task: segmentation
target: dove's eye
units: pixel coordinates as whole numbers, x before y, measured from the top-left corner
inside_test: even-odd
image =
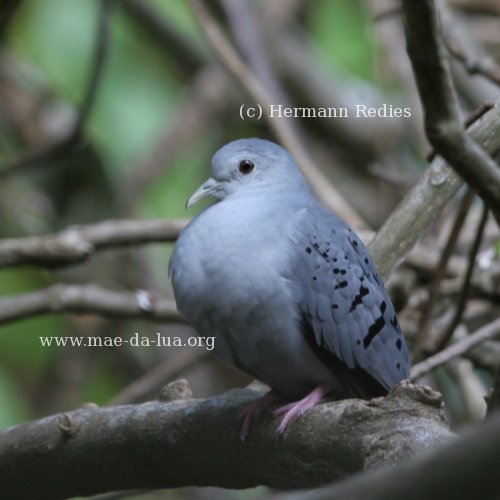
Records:
[[[248,160],[242,160],[239,165],[239,172],[245,175],[250,173],[254,168],[254,164],[252,161]]]

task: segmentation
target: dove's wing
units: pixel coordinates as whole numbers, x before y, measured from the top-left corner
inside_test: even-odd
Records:
[[[401,331],[393,306],[366,248],[357,235],[338,218],[318,208],[303,210],[294,238],[296,257],[292,280],[299,296],[299,307],[306,324],[313,331],[315,341],[319,347],[333,354],[351,369],[360,368],[366,372],[384,387],[390,389],[403,379],[408,377],[410,364],[408,349]]]

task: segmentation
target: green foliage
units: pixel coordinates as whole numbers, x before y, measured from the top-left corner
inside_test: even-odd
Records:
[[[116,11],[111,24],[111,42],[108,48],[108,56],[97,99],[87,126],[89,134],[106,158],[108,167],[118,174],[124,168],[131,167],[156,139],[159,131],[168,121],[168,117],[179,91],[177,82],[172,80],[168,66],[161,54],[137,36],[125,19],[121,11]],[[45,77],[47,86],[76,106],[80,105],[88,79],[94,50],[98,11],[96,2],[75,0],[48,0],[43,2],[32,0],[25,3],[10,32],[10,41],[17,55],[37,67]]]
[[[3,365],[13,371],[19,370],[24,378],[39,377],[52,358],[53,354],[50,349],[40,348],[39,336],[50,336],[60,331],[65,322],[64,317],[56,316],[42,316],[11,323],[0,328],[0,370]],[[26,293],[47,285],[40,273],[29,270],[10,269],[0,271],[0,296],[11,296],[22,293]]]
[[[29,416],[26,402],[21,395],[23,392],[20,387],[16,387],[13,377],[0,365],[0,429],[17,423],[30,417]]]
[[[207,141],[202,141],[179,157],[173,164],[169,166],[168,171],[165,175],[161,176],[145,195],[139,208],[141,216],[152,218],[163,217],[167,214],[171,217],[185,217],[190,216],[199,211],[203,204],[192,208],[187,213],[184,207],[188,197],[198,186],[208,178],[210,165],[204,162],[204,158],[208,157],[215,146]]]
[[[321,64],[327,67],[331,66],[332,62],[352,73],[369,80],[374,80],[374,49],[375,45],[371,30],[371,25],[366,13],[362,8],[359,0],[316,0],[311,6],[309,22],[311,31],[321,50]]]

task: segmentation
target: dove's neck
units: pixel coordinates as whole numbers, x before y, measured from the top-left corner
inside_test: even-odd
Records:
[[[314,198],[304,179],[294,179],[294,182],[287,181],[282,183],[273,182],[268,184],[262,183],[257,186],[246,186],[246,188],[232,193],[226,197],[224,201],[235,200],[253,200],[254,203],[263,203],[285,201],[301,200],[306,203]]]

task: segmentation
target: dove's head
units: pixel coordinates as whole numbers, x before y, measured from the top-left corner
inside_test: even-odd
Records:
[[[246,194],[267,191],[294,191],[299,185],[302,190],[306,185],[305,180],[291,155],[282,147],[269,141],[254,138],[250,139],[240,139],[227,144],[217,151],[212,160],[211,177],[194,192],[187,201],[186,205],[187,209],[204,197],[209,196],[222,200],[228,196]]]

